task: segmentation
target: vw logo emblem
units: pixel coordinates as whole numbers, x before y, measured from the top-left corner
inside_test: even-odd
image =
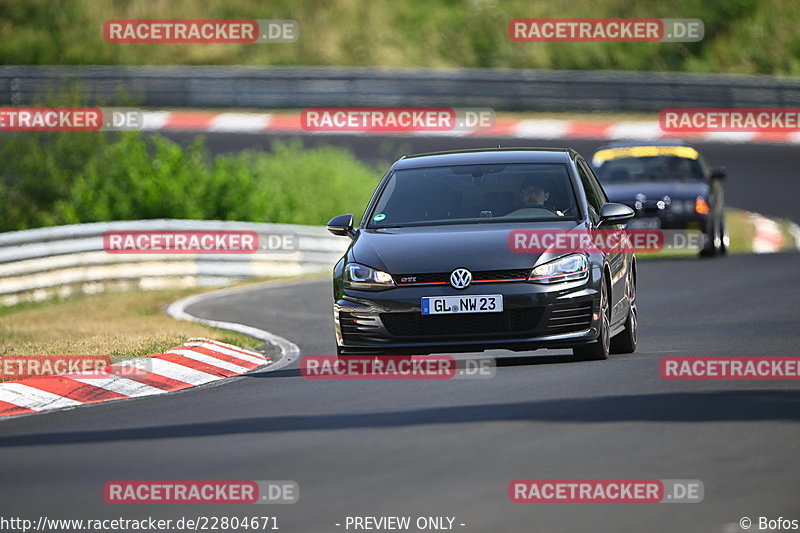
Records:
[[[459,289],[463,289],[467,287],[471,284],[472,280],[472,275],[470,271],[464,268],[458,268],[453,271],[450,276],[450,283],[454,288]]]

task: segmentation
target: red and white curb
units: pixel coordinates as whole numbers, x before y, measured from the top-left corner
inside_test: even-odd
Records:
[[[263,287],[289,287],[306,283],[302,280],[289,282],[271,280],[266,282],[248,284],[243,286],[224,288],[211,292],[191,295],[171,303],[166,310],[166,314],[176,319],[200,324],[215,328],[237,332],[266,342],[278,350],[275,359],[270,362],[269,371],[275,371],[290,365],[298,359],[300,354],[300,347],[290,340],[265,330],[241,323],[221,321],[195,316],[186,310],[190,307],[223,296],[233,296],[244,293],[248,293]]]
[[[147,111],[143,113],[143,129],[149,131],[184,131],[250,133],[301,133],[319,135],[399,135],[457,137],[494,137],[552,139],[636,140],[640,141],[678,139],[707,142],[736,143],[781,143],[800,144],[800,132],[758,132],[666,133],[662,131],[658,121],[605,121],[498,118],[493,128],[456,131],[387,133],[366,131],[316,132],[303,130],[299,114],[277,113],[221,113],[199,112]]]
[[[0,383],[0,417],[28,414],[59,409],[72,408],[88,404],[169,393],[246,373],[271,363],[270,358],[254,351],[207,339],[190,339],[183,345],[163,353],[113,364],[98,373],[63,374]]]
[[[773,220],[756,213],[748,212],[748,217],[754,226],[755,230],[752,245],[752,251],[757,254],[774,253],[782,251],[785,241],[783,234],[778,223]]]

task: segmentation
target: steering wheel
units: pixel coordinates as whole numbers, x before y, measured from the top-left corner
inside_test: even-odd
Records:
[[[551,206],[547,205],[543,205],[541,206],[548,210],[557,215],[559,214],[559,210]]]
[[[549,205],[543,204],[536,204],[534,205],[530,205],[525,207],[543,208],[557,215],[559,214],[559,210]]]
[[[538,204],[536,205],[531,205],[519,208],[505,215],[506,217],[511,216],[519,216],[534,213],[529,213],[530,211],[541,210],[545,210],[557,215],[558,214],[555,209],[545,205]]]
[[[577,207],[573,205],[572,205],[561,212],[568,217],[572,217],[577,215]]]

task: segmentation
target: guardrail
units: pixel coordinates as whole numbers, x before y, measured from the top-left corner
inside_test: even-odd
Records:
[[[497,110],[575,111],[631,111],[656,112],[668,107],[791,107],[800,105],[800,78],[779,78],[767,76],[721,75],[677,73],[615,71],[570,71],[490,69],[391,69],[315,67],[234,67],[211,66],[137,67],[107,66],[2,66],[0,70],[0,105],[30,105],[38,103],[46,88],[65,82],[79,82],[88,87],[93,103],[120,105],[115,99],[120,88],[131,98],[133,104],[145,107],[244,108],[301,108],[319,106],[409,106],[491,107]]]
[[[121,221],[60,226],[4,233],[0,234],[0,304],[8,306],[27,301],[37,301],[56,296],[67,296],[77,292],[88,293],[132,288],[151,289],[170,287],[214,286],[252,277],[283,277],[330,270],[346,249],[349,239],[333,237],[323,227],[259,223],[158,219],[154,220]],[[115,254],[104,251],[103,236],[110,231],[252,231],[262,235],[293,235],[293,250],[266,250],[250,254]]]

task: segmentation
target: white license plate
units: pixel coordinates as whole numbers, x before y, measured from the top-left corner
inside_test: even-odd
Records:
[[[503,312],[503,295],[470,295],[468,296],[426,297],[422,297],[422,315],[462,313],[480,313]]]
[[[656,230],[661,228],[661,222],[660,218],[654,217],[648,217],[644,218],[635,218],[630,220],[627,224],[626,229],[633,229]]]

